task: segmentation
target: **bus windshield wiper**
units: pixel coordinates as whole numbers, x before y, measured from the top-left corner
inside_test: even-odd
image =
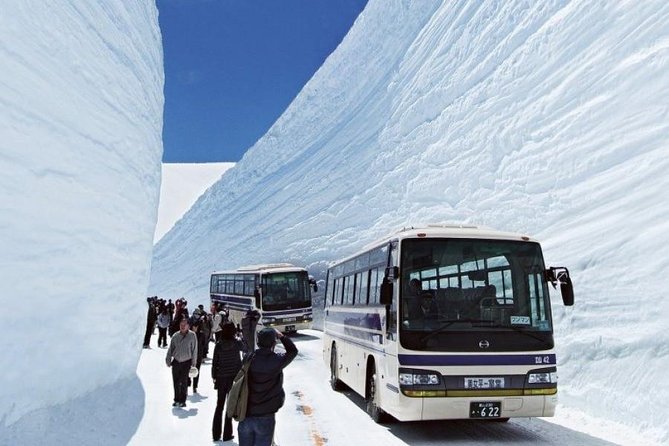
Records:
[[[420,341],[423,344],[429,339],[438,334],[442,332],[447,328],[456,323],[462,322],[465,323],[476,323],[489,322],[485,320],[467,318],[458,319],[444,320],[441,321],[442,324],[432,332],[428,333],[421,338]]]

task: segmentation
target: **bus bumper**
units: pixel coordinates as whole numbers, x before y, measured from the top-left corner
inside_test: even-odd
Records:
[[[557,402],[557,394],[552,395],[521,396],[499,397],[495,398],[487,397],[468,398],[448,397],[420,398],[404,397],[396,413],[391,413],[394,417],[401,421],[438,420],[453,419],[482,419],[470,417],[470,403],[475,402],[501,402],[501,409],[500,418],[539,417],[550,417],[554,415]]]

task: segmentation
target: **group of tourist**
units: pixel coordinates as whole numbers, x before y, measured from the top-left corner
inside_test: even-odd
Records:
[[[211,375],[217,394],[217,402],[212,421],[212,440],[228,442],[234,438],[231,418],[224,414],[227,399],[235,377],[241,368],[243,360],[250,361],[248,373],[248,396],[245,416],[238,425],[239,446],[271,446],[273,442],[276,412],[283,406],[285,398],[283,387],[283,369],[297,356],[297,349],[292,340],[277,330],[265,327],[256,334],[255,328],[260,315],[256,312],[248,312],[239,326],[228,320],[228,311],[213,303],[208,313],[200,304],[189,317],[186,300],[182,298],[175,301],[173,313],[168,306],[172,303],[153,297],[148,299],[149,311],[144,347],[148,348],[153,326],[157,326],[159,331],[158,346],[165,347],[168,327],[171,338],[165,359],[166,365],[172,369],[174,397],[172,407],[185,408],[189,385],[193,384],[193,393],[197,393],[200,369],[203,359],[207,358],[209,343],[215,341],[211,371]],[[285,349],[285,353],[274,352],[277,342],[281,342]]]

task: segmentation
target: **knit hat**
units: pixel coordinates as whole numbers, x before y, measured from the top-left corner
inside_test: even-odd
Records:
[[[276,333],[274,329],[270,328],[263,328],[257,335],[257,343],[259,347],[264,348],[271,348],[276,342]]]

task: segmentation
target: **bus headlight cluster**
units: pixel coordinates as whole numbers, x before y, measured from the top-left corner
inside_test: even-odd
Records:
[[[276,322],[276,318],[270,317],[263,317],[261,321],[263,325],[265,325],[272,324]]]
[[[542,373],[530,373],[528,376],[528,384],[540,384],[557,383],[557,372],[544,372]]]
[[[399,373],[399,383],[402,385],[440,385],[440,380],[439,375],[435,373],[430,373],[428,372],[422,373],[415,371],[417,372],[405,373]]]

